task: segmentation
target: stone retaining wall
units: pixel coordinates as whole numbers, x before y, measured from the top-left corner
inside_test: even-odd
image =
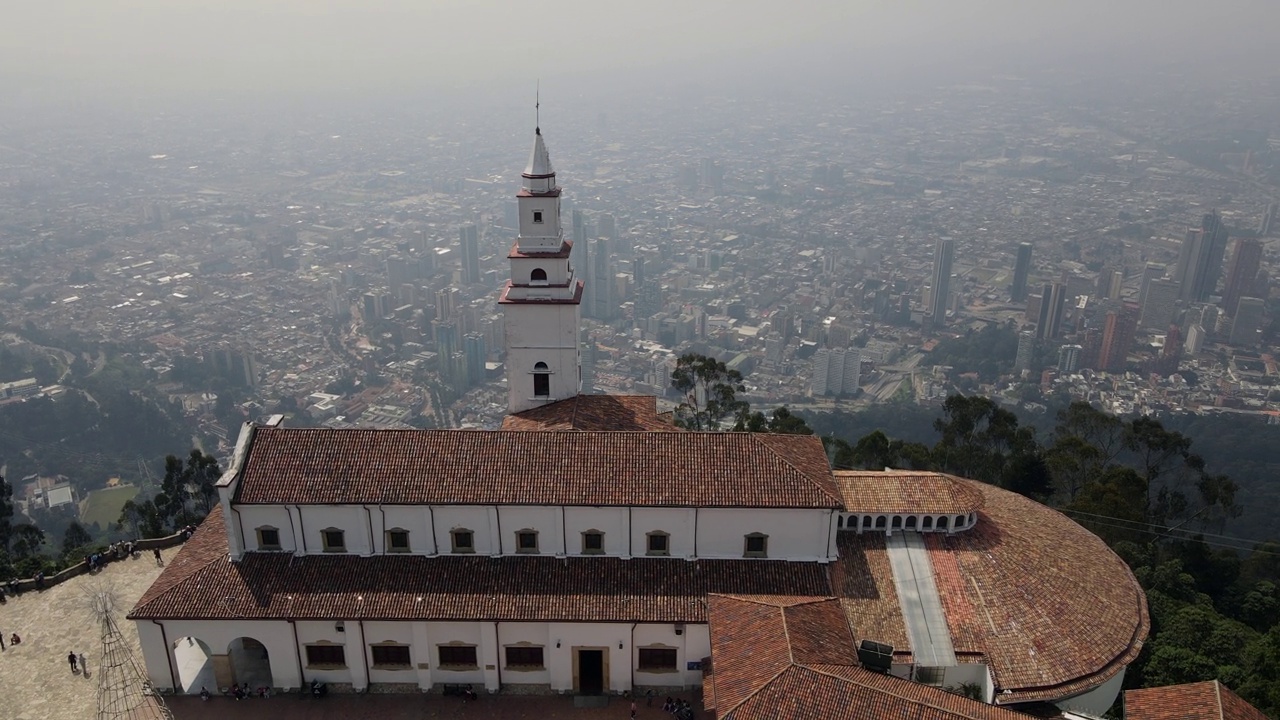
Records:
[[[179,532],[172,535],[160,538],[151,538],[135,541],[135,548],[139,551],[150,551],[157,548],[164,549],[182,544],[188,538],[184,532]],[[88,565],[85,561],[81,561],[55,574],[45,577],[44,582],[44,588],[56,585],[69,579],[89,572]],[[17,584],[18,590],[24,592],[30,590],[38,589],[35,578],[19,579]],[[104,555],[100,557],[101,564],[106,565],[126,558],[119,558]],[[9,591],[7,581],[4,585],[4,590]]]

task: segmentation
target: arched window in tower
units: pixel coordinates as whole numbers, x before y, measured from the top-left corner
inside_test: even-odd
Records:
[[[534,367],[534,397],[550,397],[550,392],[549,388],[550,374],[548,366],[545,362],[537,362]]]
[[[530,275],[530,285],[547,285],[548,279],[546,271],[541,268],[534,268]]]

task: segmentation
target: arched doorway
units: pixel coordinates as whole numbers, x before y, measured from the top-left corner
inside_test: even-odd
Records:
[[[241,637],[232,640],[228,647],[228,652],[233,682],[254,690],[262,687],[273,688],[273,682],[268,651],[261,642],[249,637]]]
[[[199,694],[202,687],[207,689],[212,693],[217,694],[219,687],[216,678],[212,650],[204,641],[189,636],[180,638],[173,643],[171,650],[174,656],[174,668],[177,674],[178,692],[190,694]]]

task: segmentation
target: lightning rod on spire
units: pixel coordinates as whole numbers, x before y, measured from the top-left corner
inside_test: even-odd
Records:
[[[535,133],[540,135],[540,79],[538,79],[536,84],[535,103]]]

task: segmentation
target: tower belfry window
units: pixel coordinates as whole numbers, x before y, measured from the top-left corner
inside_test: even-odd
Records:
[[[545,362],[537,362],[534,367],[534,397],[550,397],[549,385],[550,375],[549,368]]]
[[[533,223],[543,223],[543,212],[540,210],[534,210],[533,213]]]
[[[541,268],[535,268],[531,271],[530,278],[530,284],[535,285],[546,285],[548,281],[547,272]]]

